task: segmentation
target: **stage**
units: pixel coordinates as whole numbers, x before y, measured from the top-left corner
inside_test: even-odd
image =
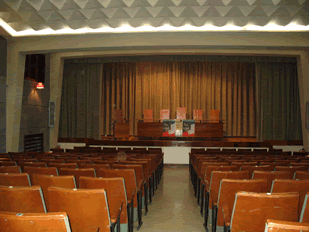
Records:
[[[98,140],[87,138],[59,138],[58,145],[62,148],[67,148],[72,149],[79,146],[100,147],[103,149],[113,147],[120,148],[124,147],[133,149],[136,148],[144,148],[157,147],[161,148],[164,154],[164,164],[188,164],[189,160],[189,154],[192,148],[211,148],[215,147],[220,148],[237,148],[235,149],[246,148],[256,149],[269,148],[281,149],[284,151],[298,151],[303,148],[302,141],[298,140],[289,141],[287,140],[272,140],[260,142],[255,142],[257,138],[233,137],[228,138],[226,137],[222,139],[231,141],[189,141],[165,140],[139,140],[135,137],[125,138],[122,140],[118,139],[114,140],[106,140],[111,138],[104,136],[105,140]],[[255,140],[251,142],[243,140]],[[233,140],[239,140],[237,141],[232,141]]]

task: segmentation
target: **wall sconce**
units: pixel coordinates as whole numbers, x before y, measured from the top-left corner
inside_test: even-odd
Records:
[[[44,89],[44,84],[42,82],[38,82],[38,83],[35,88],[38,89]]]

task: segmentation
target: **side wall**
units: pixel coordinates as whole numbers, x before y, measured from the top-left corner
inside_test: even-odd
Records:
[[[5,153],[6,151],[6,94],[7,80],[6,82],[7,74],[7,43],[6,39],[0,36],[0,153]]]
[[[49,55],[46,55],[46,64],[44,90],[38,90],[34,88],[37,83],[30,80],[24,80],[23,89],[23,93],[21,115],[20,127],[19,144],[19,151],[24,151],[24,136],[27,135],[42,133],[44,134],[44,150],[49,152],[49,125],[48,127],[49,111],[50,88],[49,67]]]

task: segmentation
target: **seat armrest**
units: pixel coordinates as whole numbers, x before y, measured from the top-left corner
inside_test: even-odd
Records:
[[[214,191],[212,190],[211,189],[210,194],[212,202],[212,205],[217,206],[218,196],[214,194]]]
[[[110,207],[110,212],[111,222],[114,224],[116,224],[119,219],[120,221],[120,215],[122,211],[123,205],[122,201],[120,205],[118,203],[118,205],[111,208],[111,204]]]
[[[132,200],[133,201],[135,194],[135,190],[131,193],[132,192],[128,193],[127,194],[127,198],[128,204],[131,204]]]
[[[224,219],[225,226],[230,226],[231,215],[230,214],[229,208],[227,204],[223,204],[222,208]]]
[[[207,191],[208,193],[209,189],[209,184],[207,180],[205,179],[201,179],[201,182],[204,186],[205,184],[205,191]]]
[[[138,191],[140,191],[143,187],[143,185],[144,181],[142,180],[140,180],[137,186]]]

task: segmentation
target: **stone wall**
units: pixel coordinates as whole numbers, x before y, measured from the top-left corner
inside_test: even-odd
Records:
[[[0,153],[5,153],[6,151],[6,90],[7,84],[6,80],[7,76],[7,43],[6,39],[0,36]]]
[[[50,89],[49,66],[49,55],[46,55],[46,61],[45,80],[44,84],[45,88],[43,90],[39,90],[35,89],[36,82],[29,80],[24,80],[23,91],[23,96],[22,103],[20,128],[19,151],[24,151],[24,136],[27,135],[43,133],[44,135],[44,150],[47,151],[49,150],[49,124],[48,126],[49,111]]]

